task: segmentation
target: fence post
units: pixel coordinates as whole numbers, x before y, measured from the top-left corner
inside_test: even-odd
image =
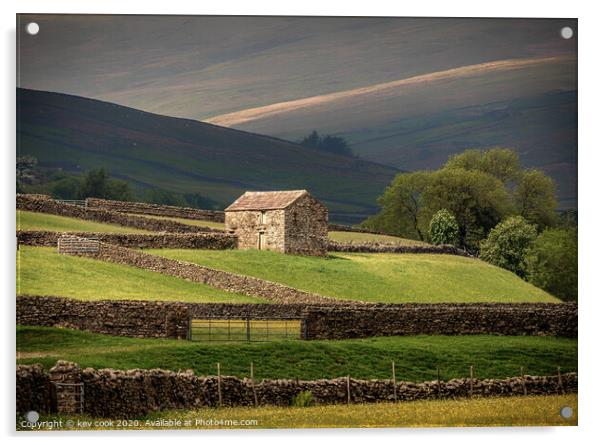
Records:
[[[253,394],[254,400],[254,406],[257,407],[258,405],[258,400],[255,386],[254,373],[254,365],[252,361],[250,364],[250,376]]]
[[[563,394],[565,393],[562,380],[561,374],[560,367],[557,367],[558,382],[558,386],[561,394]]]
[[[472,397],[473,395],[473,382],[474,376],[473,365],[471,365],[470,368],[470,381],[469,396]]]
[[[396,376],[395,367],[395,363],[396,362],[392,361],[392,376],[393,390],[394,400],[396,403],[398,399],[397,394]]]
[[[439,399],[441,394],[440,381],[440,370],[438,366],[437,369],[437,396]]]
[[[521,379],[523,391],[523,395],[527,396],[526,380],[525,382],[524,368],[525,367],[521,366],[520,371],[521,375]]]
[[[251,340],[250,321],[250,319],[248,316],[246,319],[246,336],[247,342],[250,342]]]
[[[222,407],[222,401],[221,382],[221,373],[220,364],[218,361],[217,366],[217,374],[218,394],[218,401],[219,407]]]
[[[348,374],[346,378],[347,396],[347,404],[350,404],[351,402],[350,385],[350,377]]]

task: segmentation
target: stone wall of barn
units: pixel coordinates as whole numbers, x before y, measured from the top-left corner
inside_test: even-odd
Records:
[[[268,210],[264,212],[260,211],[238,211],[226,212],[225,218],[226,232],[238,236],[238,249],[259,249],[259,233],[263,233],[263,244],[264,250],[270,250],[283,253],[285,249],[284,230],[285,210]]]
[[[291,254],[323,256],[327,254],[328,242],[328,209],[318,201],[309,195],[304,195],[298,199],[288,207],[285,213],[285,253]]]
[[[126,370],[81,368],[75,363],[59,361],[49,374],[69,375],[70,379],[83,385],[83,413],[94,417],[117,418],[121,419],[139,417],[155,411],[209,407],[266,405],[289,406],[296,395],[306,391],[311,392],[314,400],[318,405],[464,398],[469,397],[543,395],[573,393],[578,391],[578,378],[576,372],[547,376],[524,376],[495,379],[462,378],[445,381],[430,381],[419,383],[404,381],[380,380],[363,380],[345,377],[310,381],[286,379],[270,380],[254,380],[229,376],[196,376],[192,370],[179,372],[157,369],[140,369]],[[50,399],[50,385],[45,374],[40,372],[39,365],[17,365],[17,414],[22,415],[32,409],[41,412],[48,412],[53,403]],[[57,388],[59,398],[61,388]]]

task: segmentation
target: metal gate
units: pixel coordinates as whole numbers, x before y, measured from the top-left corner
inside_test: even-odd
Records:
[[[301,319],[192,319],[189,325],[189,340],[195,341],[214,342],[259,342],[285,340],[293,340],[301,338]]]

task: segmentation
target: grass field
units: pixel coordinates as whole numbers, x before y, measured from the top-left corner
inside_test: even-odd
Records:
[[[17,221],[16,226],[18,230],[42,230],[66,232],[91,232],[114,233],[152,233],[150,232],[134,228],[91,221],[48,214],[17,210]]]
[[[54,295],[87,300],[110,299],[165,300],[195,302],[246,302],[261,303],[260,299],[223,291],[200,283],[195,283],[174,277],[133,267],[86,258],[58,254],[55,248],[20,246],[17,255],[17,294],[44,295]]]
[[[558,302],[554,297],[522,280],[512,273],[479,260],[450,255],[428,254],[333,254],[326,258],[291,256],[267,251],[247,250],[237,250],[219,251],[183,249],[161,249],[148,252],[232,272],[249,275],[289,285],[300,289],[338,298],[376,302],[538,302]]]
[[[181,428],[201,429],[214,428],[288,428],[415,427],[482,426],[569,426],[578,424],[578,401],[576,393],[566,395],[481,398],[454,400],[438,400],[371,404],[315,406],[302,408],[263,406],[259,407],[211,408],[195,410],[178,410],[153,413],[135,421],[128,429],[168,429],[157,425],[162,420],[178,420],[182,422]],[[94,423],[84,426],[76,421],[91,422],[100,420],[85,416],[44,416],[39,420],[74,420],[74,426],[69,428],[65,425],[62,429],[123,429],[116,420],[105,419],[104,428]],[[573,408],[573,417],[566,419],[559,415],[560,409],[566,406]],[[210,426],[208,420],[222,420],[224,425]],[[17,422],[17,429],[25,429]]]
[[[387,235],[375,234],[356,232],[330,231],[328,235],[330,240],[340,242],[364,243],[369,242],[375,242],[408,246],[428,245],[427,243],[415,240],[408,239]]]
[[[190,219],[185,218],[173,217],[160,216],[156,215],[144,214],[129,214],[135,216],[142,216],[142,217],[173,221],[184,224],[195,226],[215,228],[220,229],[224,229],[225,227],[224,223],[211,221]]]
[[[139,368],[161,368],[175,370],[193,369],[197,374],[216,375],[215,363],[220,362],[223,375],[249,376],[249,363],[254,362],[256,377],[261,378],[297,378],[310,379],[331,378],[348,375],[358,378],[390,378],[391,360],[395,360],[398,380],[422,381],[436,378],[436,367],[440,368],[442,379],[468,376],[471,364],[478,378],[501,378],[519,374],[521,365],[531,375],[555,374],[559,365],[563,372],[577,371],[577,339],[523,336],[438,336],[378,337],[363,339],[332,341],[279,341],[263,343],[206,343],[161,339],[138,339],[105,335],[60,328],[19,326],[17,330],[18,363],[41,363],[48,369],[59,359],[74,361],[83,367],[128,369]]]

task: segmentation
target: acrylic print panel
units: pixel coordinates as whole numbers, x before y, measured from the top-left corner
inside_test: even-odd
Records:
[[[461,19],[457,18],[47,15],[17,15],[17,335],[16,429],[152,429],[475,426],[557,426],[577,424],[577,21],[573,19]]]

